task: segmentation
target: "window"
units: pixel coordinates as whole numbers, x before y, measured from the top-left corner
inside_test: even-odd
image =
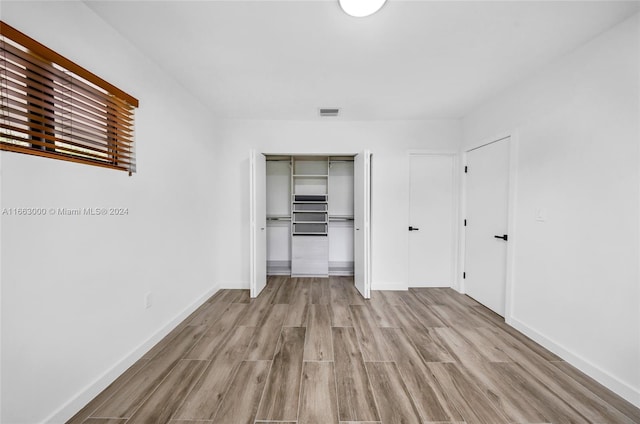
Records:
[[[111,168],[132,172],[136,171],[134,143],[134,111],[138,104],[138,100],[8,25],[0,20],[0,149]]]

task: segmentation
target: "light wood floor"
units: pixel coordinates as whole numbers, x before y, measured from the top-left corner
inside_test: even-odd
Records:
[[[364,301],[354,289],[352,278],[304,279],[272,277],[262,295],[251,301],[247,290],[221,290],[85,407],[69,423],[104,424],[143,423],[202,424],[287,423],[310,424],[355,423],[365,424],[487,423],[640,423],[640,411],[504,323],[501,318],[471,299],[450,289],[419,289],[373,292],[371,301]]]

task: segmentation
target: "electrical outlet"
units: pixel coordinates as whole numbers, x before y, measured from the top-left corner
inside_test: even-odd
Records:
[[[152,294],[153,293],[149,292],[145,294],[144,299],[144,306],[146,310],[152,306]]]

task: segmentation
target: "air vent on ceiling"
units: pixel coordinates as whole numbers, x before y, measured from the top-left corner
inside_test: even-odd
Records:
[[[339,115],[340,108],[320,108],[320,116],[323,117],[335,117]]]

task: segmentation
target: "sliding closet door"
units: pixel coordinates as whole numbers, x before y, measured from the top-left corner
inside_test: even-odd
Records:
[[[250,296],[253,298],[259,295],[266,285],[266,250],[267,246],[266,233],[266,157],[253,149],[250,153]]]
[[[355,156],[354,161],[354,268],[355,286],[365,299],[370,298],[370,200],[370,183],[371,155],[370,151],[367,150]]]

